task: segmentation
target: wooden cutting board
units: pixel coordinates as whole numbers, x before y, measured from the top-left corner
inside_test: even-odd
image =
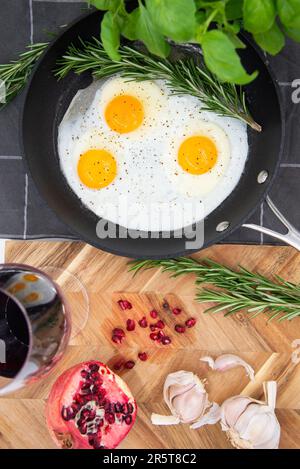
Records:
[[[280,448],[300,448],[300,365],[293,363],[292,356],[300,356],[300,347],[293,349],[292,342],[300,338],[300,318],[280,324],[276,322],[268,323],[263,315],[250,320],[246,313],[241,313],[225,318],[221,315],[203,315],[205,307],[194,302],[194,275],[173,279],[157,270],[144,272],[134,277],[127,271],[127,260],[100,251],[84,243],[56,242],[8,242],[6,250],[6,261],[24,263],[43,268],[59,268],[57,281],[63,286],[71,303],[75,333],[63,358],[49,377],[15,394],[0,399],[0,448],[55,448],[45,425],[44,414],[45,403],[53,381],[67,368],[81,361],[89,359],[99,359],[111,365],[120,357],[136,360],[136,366],[131,370],[121,373],[136,397],[139,407],[137,423],[120,448],[231,448],[219,424],[193,431],[186,425],[171,427],[153,427],[150,421],[151,412],[168,413],[162,398],[162,388],[166,374],[182,369],[192,371],[207,379],[207,386],[211,399],[220,403],[230,396],[239,394],[250,395],[259,399],[263,397],[262,384],[265,380],[277,380],[278,386],[277,415],[282,427]],[[239,264],[269,276],[277,274],[293,282],[300,282],[300,254],[288,247],[224,245],[211,247],[194,257],[208,257],[233,267]],[[179,306],[183,311],[179,320],[193,316],[197,318],[197,326],[184,334],[176,334],[173,329],[177,319],[169,313],[162,312],[161,316],[166,322],[173,340],[170,346],[157,346],[149,338],[144,329],[137,328],[137,332],[127,333],[126,341],[120,346],[111,343],[111,330],[115,327],[123,327],[127,318],[139,319],[154,307],[160,311],[165,298],[173,306]],[[209,371],[205,365],[199,361],[200,357],[209,353],[215,357],[226,352],[236,353],[252,365],[256,374],[256,382],[250,383],[242,367],[223,373]],[[80,295],[64,270],[80,279],[88,292],[90,307],[88,318]],[[120,297],[128,299],[134,304],[131,311],[122,312],[115,303]],[[147,351],[150,357],[146,363],[137,359],[138,351]]]

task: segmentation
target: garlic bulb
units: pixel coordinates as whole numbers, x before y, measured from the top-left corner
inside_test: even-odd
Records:
[[[234,368],[238,366],[242,366],[245,368],[246,372],[249,377],[251,381],[254,381],[254,370],[249,364],[239,357],[235,355],[231,354],[225,354],[218,357],[214,360],[209,356],[203,357],[199,360],[205,362],[214,370],[220,371],[222,372]]]
[[[167,376],[164,386],[164,399],[171,412],[172,416],[164,416],[156,414],[152,414],[151,419],[152,423],[156,425],[172,425],[180,423],[194,423],[191,428],[198,428],[205,424],[209,424],[216,423],[220,418],[219,406],[215,403],[210,403],[204,386],[204,382],[199,379],[196,375],[191,372],[183,371],[178,371]]]
[[[259,401],[245,396],[236,396],[228,399],[221,405],[221,426],[223,431],[226,431],[228,438],[233,446],[240,449],[274,449],[278,448],[280,437],[280,425],[276,417],[274,409],[275,409],[277,385],[273,380],[264,384],[264,390],[266,402]]]

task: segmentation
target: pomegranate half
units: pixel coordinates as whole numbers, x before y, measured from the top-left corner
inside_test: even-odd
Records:
[[[51,435],[58,446],[65,449],[112,449],[118,446],[131,429],[136,419],[137,405],[126,383],[103,363],[96,361],[88,361],[75,366],[64,372],[57,380],[53,386],[48,399],[46,410],[46,418]]]

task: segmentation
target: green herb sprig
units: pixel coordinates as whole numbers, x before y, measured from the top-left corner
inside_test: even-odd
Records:
[[[0,108],[11,102],[14,97],[19,94],[24,87],[26,85],[33,68],[35,64],[42,54],[48,45],[48,43],[36,43],[28,46],[28,50],[21,54],[17,61],[12,61],[8,64],[0,64],[0,80],[4,81],[5,91],[5,103],[0,104]]]
[[[194,96],[200,99],[204,105],[203,109],[215,112],[220,115],[236,118],[245,122],[257,131],[261,131],[261,126],[255,122],[247,109],[244,92],[230,83],[221,83],[207,68],[204,64],[199,65],[192,59],[183,60],[172,62],[167,59],[154,58],[128,46],[124,46],[119,49],[120,60],[116,62],[110,59],[101,42],[95,38],[89,42],[81,41],[81,47],[71,45],[65,55],[58,61],[57,78],[64,78],[71,70],[79,74],[90,70],[96,79],[118,74],[129,80],[141,81],[162,79],[166,81],[168,86],[172,92],[178,95],[187,94]]]
[[[241,62],[238,50],[248,47],[239,35],[241,29],[246,30],[259,47],[270,54],[276,55],[284,48],[286,35],[296,41],[300,42],[300,0],[139,0],[135,2],[124,0],[87,0],[88,3],[105,12],[101,21],[101,39],[105,49],[112,60],[120,60],[119,49],[121,36],[131,40],[138,40],[142,41],[150,53],[162,58],[167,58],[170,52],[169,39],[179,43],[195,43],[201,45],[206,65],[211,72],[218,76],[221,81],[242,85],[249,83],[255,79],[258,73],[255,71],[248,73]],[[135,6],[134,11],[129,11],[129,7]]]
[[[130,263],[130,271],[136,273],[144,269],[149,269],[161,266],[163,271],[171,273],[173,277],[189,274],[195,274],[197,288],[195,300],[200,303],[216,303],[204,312],[217,313],[225,310],[225,317],[245,309],[253,317],[265,312],[270,320],[276,319],[280,321],[292,319],[300,315],[300,286],[287,281],[276,275],[273,281],[257,273],[253,273],[242,267],[235,271],[211,260],[207,259],[200,261],[190,258],[181,257],[176,259],[154,260],[137,260]],[[210,284],[216,288],[199,287],[200,284]]]

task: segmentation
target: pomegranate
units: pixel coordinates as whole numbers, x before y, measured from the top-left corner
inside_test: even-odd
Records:
[[[183,311],[181,309],[176,307],[177,308],[173,308],[172,311],[174,315],[178,315]]]
[[[125,382],[105,365],[97,360],[79,364],[64,372],[55,383],[51,390],[46,409],[46,418],[51,435],[58,446],[65,449],[114,449],[125,438],[135,422],[137,410],[136,402]]]

